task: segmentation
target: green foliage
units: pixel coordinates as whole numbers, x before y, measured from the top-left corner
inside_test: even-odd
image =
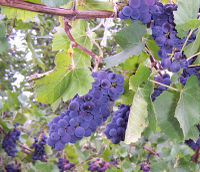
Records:
[[[174,12],[174,16],[176,25],[176,28],[178,32],[178,36],[181,37],[181,38],[186,36],[189,29],[193,29],[199,27],[199,21],[196,20],[197,16],[199,10],[200,2],[199,0],[193,0],[189,1],[185,0],[178,0],[178,10]]]
[[[91,84],[93,80],[91,76],[89,75],[91,74],[89,70],[85,68],[75,68],[71,70],[67,70],[66,68],[62,69],[57,69],[53,72],[43,78],[40,79],[35,82],[35,91],[37,100],[42,103],[51,104],[56,101],[61,100],[67,101],[68,100],[74,97],[75,94],[79,94],[81,96],[87,93],[91,88]],[[48,93],[51,92],[51,94]]]
[[[8,42],[8,38],[6,36],[6,29],[4,23],[0,23],[0,54],[1,54],[7,51],[9,46]]]
[[[46,6],[55,7],[59,7],[68,3],[70,0],[62,0],[58,1],[52,0],[42,0],[42,4],[43,2]]]
[[[183,131],[184,137],[186,139],[191,138],[195,140],[196,140],[199,135],[199,133],[195,125],[199,123],[200,115],[200,102],[199,98],[200,92],[199,84],[198,80],[196,76],[191,76],[188,80],[184,88],[181,92],[180,94],[180,98],[176,108],[175,115],[175,116],[178,120]]]
[[[178,100],[179,96],[177,93],[173,92],[166,91],[157,98],[154,104],[156,114],[158,122],[159,127],[160,127],[162,132],[166,134],[170,139],[178,141],[182,141],[183,137],[183,133],[181,129],[177,119],[175,117],[175,113],[176,107]]]

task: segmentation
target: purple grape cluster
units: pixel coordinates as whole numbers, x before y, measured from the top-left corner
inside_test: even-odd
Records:
[[[186,140],[185,139],[185,144],[189,146],[189,147],[195,151],[197,147],[200,147],[200,134],[199,137],[197,141],[195,143],[192,139]],[[198,130],[200,131],[200,125],[197,125]]]
[[[2,147],[8,155],[9,156],[15,157],[15,153],[18,152],[16,148],[16,143],[18,139],[19,141],[19,135],[20,137],[21,133],[16,127],[20,124],[15,124],[14,127],[15,127],[12,132],[11,130],[4,138],[2,143]]]
[[[184,86],[186,83],[188,78],[192,75],[196,75],[199,81],[199,85],[200,83],[200,66],[195,66],[197,67],[187,67],[183,69],[183,72],[180,76],[180,81]],[[195,59],[195,58],[191,61],[193,62]],[[189,64],[192,64],[190,62],[189,60]]]
[[[169,74],[163,74],[162,76],[158,76],[154,77],[154,80],[158,82],[169,86],[171,83],[170,77]],[[164,91],[167,90],[167,87],[160,85],[157,84],[157,86],[154,90],[154,91],[151,96],[152,101],[154,101],[156,98],[157,97]]]
[[[123,20],[130,19],[134,22],[138,20],[139,20],[143,23],[149,23],[151,20],[151,15],[150,11],[153,5],[155,4],[156,0],[129,0],[129,4],[121,9],[118,14],[118,17]]]
[[[52,121],[49,124],[49,137],[46,143],[51,146],[57,150],[63,150],[66,143],[74,143],[80,140],[84,137],[88,137],[94,132],[95,132],[97,127],[101,125],[105,122],[110,115],[110,111],[109,107],[112,105],[115,100],[119,98],[120,94],[122,94],[124,90],[124,80],[123,75],[119,75],[114,73],[110,71],[106,71],[100,70],[101,71],[92,73],[94,80],[92,84],[92,89],[85,95],[81,97],[77,95],[72,99],[71,99],[67,110],[62,113],[58,116],[54,117]]]
[[[72,169],[75,165],[75,164],[69,162],[69,160],[61,158],[59,158],[59,163],[58,161],[57,167],[59,168],[59,172],[62,172],[71,171]]]
[[[113,143],[116,144],[120,142],[120,141],[124,141],[125,137],[125,133],[128,121],[130,110],[130,106],[122,104],[118,106],[118,110],[114,113],[110,122],[108,123],[104,132],[107,138],[112,140]]]
[[[35,136],[34,140],[35,138],[35,142],[31,145],[31,148],[34,148],[34,151],[32,155],[32,159],[34,160],[38,160],[42,161],[44,158],[45,153],[45,149],[44,145],[45,147],[47,137],[43,134],[40,141],[38,141],[38,140]]]
[[[143,172],[150,172],[151,165],[144,162],[140,164],[140,168],[141,166],[140,170],[143,170]]]
[[[108,169],[110,165],[117,165],[117,161],[113,161],[109,162],[105,161],[103,158],[97,158],[90,163],[89,164],[88,171],[91,171],[104,172]]]
[[[5,167],[6,172],[20,172],[21,170],[12,166],[13,165],[7,164]]]
[[[152,36],[156,43],[160,48],[157,53],[158,56],[162,59],[161,62],[161,66],[165,69],[170,69],[170,71],[175,73],[179,71],[182,68],[184,68],[188,66],[188,61],[187,63],[186,58],[184,55],[181,51],[181,49],[186,39],[186,38],[181,39],[176,36],[177,35],[177,31],[175,29],[175,25],[174,20],[173,11],[177,10],[177,5],[169,4],[165,4],[164,6],[161,2],[157,2],[151,9],[150,13],[152,14],[152,19],[153,19],[150,26],[151,26],[152,32]],[[188,44],[194,41],[196,37],[195,35],[195,31],[194,31],[187,42],[187,44]]]

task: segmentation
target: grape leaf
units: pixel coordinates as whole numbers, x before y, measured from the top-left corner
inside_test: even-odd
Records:
[[[107,0],[106,1],[98,0],[83,0],[82,3],[83,4],[80,8],[79,6],[78,9],[85,10],[92,10],[90,9],[95,10],[113,10],[112,6],[112,2],[111,1],[107,1]]]
[[[142,51],[139,56],[134,55],[126,60],[125,62],[120,64],[120,67],[124,70],[133,71],[134,73],[137,69],[140,63],[144,62],[149,56],[146,52]]]
[[[148,81],[147,81],[143,89],[143,95],[145,100],[148,104],[147,108],[148,112],[148,118],[149,124],[148,128],[152,130],[152,131],[156,131],[157,121],[154,107],[153,103],[151,99],[151,94],[153,93],[154,87],[153,83],[152,83]]]
[[[158,122],[159,127],[160,127],[162,132],[164,133],[170,138],[174,140],[181,141],[183,138],[183,133],[180,127],[180,125],[178,121],[174,116],[175,115],[175,111],[179,96],[175,93],[169,92],[170,91],[166,91],[161,94],[161,95],[157,97],[154,103],[155,110]]]
[[[189,27],[193,27],[193,23],[195,28],[196,23],[190,22],[190,20],[195,19],[197,19],[197,17],[199,9],[200,4],[200,0],[189,0],[191,1],[185,0],[178,0],[178,10],[176,11],[174,11],[174,20],[176,25],[176,29],[178,33],[178,36],[182,37],[186,36],[185,33],[189,30],[186,30],[191,28]],[[187,26],[188,22],[187,24],[188,21],[190,24],[190,26]],[[184,29],[184,34],[182,34],[183,30],[181,29]]]
[[[43,78],[40,79],[35,81],[35,87],[36,99],[40,102],[48,104],[51,104],[61,98],[65,101],[66,101],[72,98],[76,93],[80,95],[81,96],[87,93],[91,88],[91,84],[93,80],[88,69],[84,68],[75,68],[71,71],[67,71],[67,70],[63,68],[61,69],[56,70]]]
[[[177,25],[176,28],[178,31],[178,32],[177,36],[182,37],[186,37],[189,30],[191,29],[195,29],[199,27],[200,27],[200,20],[196,19],[192,19],[188,21],[183,24]]]
[[[130,77],[129,84],[129,88],[133,90],[134,92],[140,85],[141,84],[147,80],[150,75],[150,71],[148,67],[147,67],[142,64],[140,64],[139,68],[137,70],[136,74]]]
[[[62,52],[57,53],[55,58],[54,62],[56,66],[56,68],[64,68],[68,67],[71,63],[71,60],[68,52],[64,51]]]
[[[105,58],[104,61],[106,63],[105,65],[105,69],[107,69],[120,64],[121,62],[122,64],[125,60],[134,55],[139,55],[143,49],[144,47],[144,42],[142,42],[138,43],[138,44],[123,50],[119,53],[115,55]]]
[[[0,54],[6,52],[8,49],[9,48],[8,39],[6,36],[6,28],[4,24],[2,23],[0,23]]]
[[[43,2],[46,6],[55,7],[59,7],[68,3],[70,0],[42,0],[42,4]]]
[[[14,8],[3,6],[0,8],[2,9],[1,13],[6,15],[7,17],[7,18],[11,19],[16,18],[20,20],[20,19],[25,22],[28,22],[29,20],[33,20],[35,16],[39,15],[37,14],[41,14],[41,13],[29,11],[20,9]],[[34,3],[41,4],[41,0],[26,0],[26,1]]]
[[[200,28],[196,33],[196,37],[195,41],[187,45],[184,49],[184,53],[188,58],[196,53],[200,50]]]
[[[199,134],[199,133],[196,127],[194,126],[200,122],[200,89],[198,80],[196,76],[191,76],[187,81],[185,86],[184,88],[181,92],[179,101],[176,108],[175,115],[175,116],[178,120],[183,131],[184,137],[186,139],[191,138],[195,140],[196,140]]]
[[[141,88],[138,88],[138,89],[134,96],[133,101],[130,112],[125,137],[125,143],[128,144],[136,142],[141,137],[141,133],[143,132],[147,125],[146,120],[146,119],[148,115],[147,107],[147,103],[144,98],[143,91]]]
[[[114,37],[117,43],[124,49],[138,45],[139,42],[141,42],[142,38],[146,32],[146,25],[144,25],[138,22],[134,22],[136,23],[131,24],[128,26],[124,28],[118,32],[117,33]]]
[[[46,171],[51,172],[59,172],[59,170],[57,166],[53,163],[49,162],[44,162],[36,161],[36,163],[34,167],[36,168],[36,171],[44,172],[48,172]]]
[[[157,45],[154,40],[150,39],[147,39],[146,42],[146,44],[149,50],[155,59],[160,60],[160,59],[157,55],[158,50],[160,49]]]
[[[86,30],[87,24],[85,20],[76,20],[73,24],[73,28],[71,29],[71,33],[74,38],[76,41],[78,43],[88,49],[91,50],[93,45],[89,38],[86,34]],[[53,44],[53,51],[63,50],[67,51],[68,48],[69,50],[70,42],[63,28],[62,27],[58,27],[57,29],[57,33],[54,35]],[[73,56],[76,68],[77,67],[84,67],[82,66],[88,67],[91,65],[90,58],[88,54],[79,49],[75,48],[74,48],[73,52]]]

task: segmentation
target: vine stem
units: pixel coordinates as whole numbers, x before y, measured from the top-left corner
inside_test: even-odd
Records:
[[[179,90],[175,88],[162,83],[149,79],[148,78],[149,81],[154,83],[168,88],[177,92],[181,92]]]
[[[23,1],[24,0],[0,0],[0,5],[9,7],[21,9],[36,12],[50,14],[54,15],[63,16],[69,19],[83,19],[102,18],[112,18],[115,16],[114,12],[110,11],[103,10],[95,11],[91,10],[90,12],[89,10],[83,11],[76,10],[75,8],[69,9],[60,8],[48,7],[47,6],[35,3]],[[74,6],[75,7],[76,3]]]
[[[196,67],[200,66],[200,64],[192,64],[194,65],[189,65],[189,67]]]
[[[159,70],[157,66],[156,65],[157,63],[154,58],[147,45],[145,45],[145,50],[150,56],[150,60],[152,65],[158,72],[161,77],[162,75],[163,74],[159,71],[157,70]]]
[[[76,42],[72,35],[70,31],[71,27],[68,23],[69,20],[67,18],[63,17],[64,29],[69,39],[70,39],[72,48],[77,48],[85,52],[89,55],[94,58],[96,63],[95,62],[95,67],[94,67],[95,69],[99,67],[98,66],[100,62],[98,56],[92,52]]]
[[[185,48],[186,45],[191,35],[194,30],[195,29],[191,29],[184,43],[180,52],[182,53],[184,48]]]
[[[200,52],[197,53],[188,58],[187,57],[187,61],[188,61],[197,56],[200,55]]]

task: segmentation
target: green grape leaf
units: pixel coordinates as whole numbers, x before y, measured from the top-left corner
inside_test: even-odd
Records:
[[[158,50],[160,49],[157,45],[153,39],[147,39],[146,42],[146,44],[149,50],[155,59],[160,60],[160,59],[157,55]]]
[[[93,78],[89,75],[91,74],[89,70],[85,68],[75,68],[71,71],[67,71],[67,70],[63,68],[61,69],[56,70],[43,78],[40,79],[35,81],[35,87],[36,99],[40,102],[48,104],[51,104],[61,98],[65,101],[66,101],[72,98],[75,94],[80,94],[78,95],[82,96],[88,92],[91,87],[91,83],[93,82]]]
[[[147,67],[142,64],[141,63],[138,69],[137,68],[136,74],[130,77],[129,84],[129,88],[133,90],[134,91],[144,82],[147,80],[150,75],[150,71],[148,67]]]
[[[196,33],[196,37],[195,41],[187,45],[184,49],[184,53],[186,56],[188,58],[195,54],[195,53],[199,52],[200,48],[200,28]]]
[[[59,170],[57,166],[53,163],[49,162],[44,162],[36,161],[36,163],[34,167],[35,167],[36,171],[41,172],[48,172],[46,171],[51,172],[59,172]]]
[[[42,0],[42,4],[43,2],[46,6],[55,7],[59,7],[68,3],[70,0]]]
[[[133,101],[130,112],[125,137],[125,143],[128,144],[136,142],[141,136],[141,134],[147,126],[146,119],[148,115],[147,107],[148,105],[146,101],[145,100],[144,96],[143,89],[140,88],[139,87],[134,96]]]
[[[196,22],[189,20],[196,19],[197,19],[197,17],[199,9],[200,4],[200,0],[189,0],[191,1],[185,0],[178,0],[178,10],[176,11],[174,11],[174,20],[176,25],[176,29],[178,33],[178,36],[183,37],[185,37],[187,34],[188,29],[190,29],[190,27],[195,27],[196,23]],[[186,25],[189,24],[188,26]]]
[[[153,92],[154,88],[154,84],[148,81],[147,81],[143,89],[144,95],[143,93],[145,101],[148,103],[147,109],[148,111],[148,118],[149,124],[148,128],[152,130],[152,131],[156,131],[157,121],[154,107],[153,103],[151,99],[151,95]]]
[[[14,8],[3,6],[0,8],[2,9],[1,13],[6,15],[7,17],[7,18],[11,19],[16,18],[20,20],[20,19],[25,22],[29,22],[29,20],[33,20],[35,16],[39,15],[37,14],[41,14],[41,13],[29,11],[20,9]],[[41,4],[41,0],[26,0],[26,1],[34,3]]]
[[[124,49],[125,49],[138,45],[139,42],[141,42],[142,38],[146,32],[146,25],[144,25],[138,22],[134,22],[136,23],[131,24],[128,26],[124,28],[118,32],[117,33],[114,37],[117,43]]]
[[[179,32],[178,32],[177,36],[180,37],[186,37],[189,30],[191,29],[195,29],[199,27],[200,27],[200,20],[196,19],[192,19],[188,21],[183,24],[177,25],[176,28]]]
[[[71,29],[71,33],[75,40],[75,41],[89,50],[91,50],[93,45],[86,33],[86,30],[87,24],[85,20],[76,20],[73,24],[73,28]],[[70,41],[67,36],[63,28],[59,27],[57,28],[57,32],[54,36],[53,42],[53,46],[52,50],[55,51],[62,50],[67,51],[68,48],[69,50],[70,45]],[[89,67],[91,64],[89,55],[81,50],[76,48],[73,49],[73,54],[74,62],[76,67]]]
[[[183,131],[184,137],[186,139],[191,138],[195,140],[199,135],[198,129],[194,126],[200,122],[200,89],[198,80],[196,76],[191,76],[187,81],[185,86],[182,91],[181,89],[180,98],[177,105],[175,113],[175,116],[178,120]]]
[[[157,97],[154,103],[155,110],[158,122],[159,127],[160,127],[162,132],[166,134],[167,136],[173,140],[181,141],[183,138],[183,133],[180,127],[180,125],[177,119],[174,117],[177,103],[178,101],[179,95],[176,95],[178,94],[167,91],[166,91],[161,94],[161,95]]]
[[[82,3],[81,7],[78,7],[78,9],[83,10],[92,10],[90,9],[95,10],[108,10],[112,11],[113,10],[112,5],[113,4],[112,1],[108,1],[96,0],[83,0]]]
[[[0,24],[0,54],[6,52],[8,49],[9,48],[8,39],[6,36],[6,29],[5,24],[1,23]]]
[[[129,89],[129,81],[126,77],[124,80],[125,80],[124,83],[124,93],[121,95],[120,95],[119,99],[116,100],[116,104],[124,104],[131,105],[133,100],[134,93],[133,91]]]
[[[55,58],[54,62],[56,66],[56,68],[66,68],[71,64],[71,60],[68,52],[64,51],[57,53]]]
[[[134,55],[139,55],[142,51],[144,47],[144,42],[139,42],[138,44],[132,47],[130,47],[121,51],[121,52],[115,55],[105,58],[104,61],[106,63],[105,65],[105,69],[107,69],[120,64],[121,62],[122,64],[125,60]]]
[[[63,28],[61,27],[57,27],[56,31],[57,29],[57,31],[54,35],[54,37],[52,47],[52,51],[56,51],[68,49],[69,47],[69,40]]]
[[[163,161],[161,162],[156,162],[152,164],[151,168],[151,172],[161,172],[162,170],[162,172],[168,169],[167,162]]]
[[[140,63],[144,62],[149,56],[146,52],[142,51],[139,56],[137,56],[135,55],[127,59],[125,62],[120,64],[120,67],[124,70],[133,71],[134,73],[137,69]]]

